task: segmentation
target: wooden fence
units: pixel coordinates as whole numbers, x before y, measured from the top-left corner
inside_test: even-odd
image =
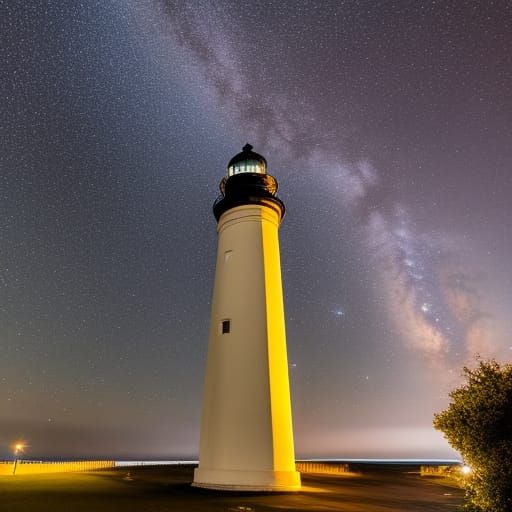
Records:
[[[348,473],[349,469],[348,464],[338,463],[329,463],[307,462],[296,462],[296,470],[302,473],[334,474],[339,474]]]
[[[114,461],[107,461],[103,460],[97,461],[79,461],[57,462],[30,461],[22,460],[18,460],[16,467],[16,475],[38,474],[51,473],[86,471],[111,468],[115,467]],[[14,462],[0,462],[0,475],[12,475],[14,470]]]
[[[456,471],[457,466],[449,465],[430,465],[428,466],[421,466],[420,471],[421,476],[449,476],[453,475]]]

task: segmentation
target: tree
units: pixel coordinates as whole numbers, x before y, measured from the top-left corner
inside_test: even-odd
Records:
[[[442,432],[452,447],[460,452],[465,462],[471,469],[471,473],[463,480],[468,500],[465,510],[492,512],[512,512],[512,364],[501,365],[494,360],[480,361],[476,369],[464,367],[463,374],[467,382],[450,393],[451,403],[445,411],[435,415],[434,427]]]

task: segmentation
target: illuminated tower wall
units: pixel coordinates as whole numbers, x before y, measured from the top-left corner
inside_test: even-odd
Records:
[[[295,469],[291,407],[290,400],[279,248],[278,229],[284,213],[284,204],[276,197],[277,181],[266,173],[266,161],[247,144],[241,153],[233,158],[228,165],[228,176],[221,181],[221,195],[214,205],[214,213],[217,219],[218,245],[201,428],[199,466],[195,471],[193,486],[216,489],[269,491],[300,489],[300,475]]]

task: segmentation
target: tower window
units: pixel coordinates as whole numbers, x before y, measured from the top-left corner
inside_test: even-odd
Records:
[[[221,333],[224,334],[230,333],[230,320],[223,320],[221,323]]]

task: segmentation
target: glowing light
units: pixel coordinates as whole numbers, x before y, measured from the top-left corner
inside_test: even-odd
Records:
[[[430,311],[430,308],[428,304],[427,303],[423,303],[421,307],[421,310],[426,313]]]
[[[472,470],[469,466],[465,465],[464,464],[461,468],[461,472],[465,475],[469,475],[472,471]]]
[[[14,450],[15,454],[17,454],[25,449],[26,445],[22,442],[16,442],[14,445]]]

